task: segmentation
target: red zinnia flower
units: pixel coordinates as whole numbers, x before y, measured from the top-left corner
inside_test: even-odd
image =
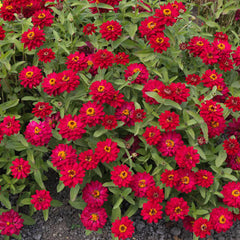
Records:
[[[212,45],[211,47],[210,45],[205,48],[204,47],[199,57],[202,59],[203,63],[205,63],[207,65],[212,65],[218,62],[219,57],[219,53],[217,49],[215,49]]]
[[[97,102],[102,103],[100,104],[106,103],[110,103],[113,97],[114,90],[113,85],[105,80],[100,80],[102,81],[96,81],[91,84],[90,88],[91,92],[90,91],[89,95],[92,95],[92,99]]]
[[[86,35],[91,35],[97,31],[94,31],[98,28],[93,24],[89,23],[90,24],[86,24],[83,28],[83,33]]]
[[[81,52],[81,53],[77,51],[77,52],[73,53],[75,54],[71,54],[67,57],[68,59],[67,63],[66,61],[67,67],[67,68],[77,72],[79,71],[83,71],[83,70],[88,68],[88,59],[85,54],[86,53]]]
[[[125,104],[124,98],[123,100],[124,95],[119,92],[119,90],[115,91],[114,92],[111,100],[108,104],[114,108],[121,107],[124,102]]]
[[[89,205],[87,206],[96,207],[101,207],[107,199],[108,197],[108,189],[102,185],[103,184],[98,181],[91,181],[91,182],[86,184],[82,191],[82,199]]]
[[[164,200],[164,193],[162,188],[161,190],[159,186],[155,187],[157,186],[152,186],[152,187],[148,189],[147,194],[147,199],[150,201],[160,203]]]
[[[145,113],[143,109],[136,109],[133,114],[133,118],[134,122],[143,122],[143,118],[144,120],[146,118],[145,114],[146,116],[146,111]]]
[[[149,73],[147,69],[143,64],[133,63],[134,64],[130,64],[125,71],[125,79],[126,81],[130,81],[132,83],[143,84],[147,83],[148,77],[149,77]],[[135,79],[133,79],[133,75],[137,74],[138,72],[138,74]]]
[[[21,215],[20,215],[12,209],[10,211],[4,212],[0,215],[0,225],[1,235],[3,235],[12,236],[13,234],[18,235],[19,235],[20,231],[23,226],[24,219],[21,218]]]
[[[131,238],[133,234],[135,229],[133,225],[133,221],[128,218],[128,216],[124,216],[126,217],[122,217],[121,220],[117,219],[112,223],[112,227],[111,230],[115,237],[117,237],[122,240],[129,238]]]
[[[21,83],[19,83],[25,87],[27,87],[32,88],[38,86],[42,81],[42,77],[41,69],[35,66],[28,66],[22,70],[19,75],[19,78],[21,81]]]
[[[43,190],[36,190],[36,194],[31,196],[31,199],[32,197],[31,203],[34,204],[35,209],[38,210],[45,210],[49,208],[51,204],[52,199],[50,195],[49,191]]]
[[[94,207],[90,206],[86,206],[82,212],[81,217],[80,219],[85,228],[92,231],[98,231],[99,228],[103,228],[107,221],[107,217],[108,217],[105,209],[103,208]]]
[[[115,117],[116,115],[117,120],[122,121],[127,125],[129,126],[133,126],[135,123],[133,117],[133,115],[135,111],[135,106],[133,102],[124,102],[121,106],[116,108],[115,113]]]
[[[12,3],[11,5],[9,1],[5,1],[4,0],[3,5],[0,9],[0,17],[3,18],[4,21],[14,21],[15,19],[14,13],[16,13],[16,9]]]
[[[80,113],[80,115],[79,116],[82,122],[85,126],[87,125],[90,127],[97,126],[95,125],[100,124],[104,117],[103,106],[100,104],[95,103],[97,102],[86,102],[88,103],[84,103],[79,111]]]
[[[65,115],[64,118],[59,120],[60,124],[59,122],[58,128],[61,130],[59,130],[59,134],[61,134],[64,139],[65,137],[68,141],[73,140],[81,139],[83,134],[87,131],[84,128],[85,125],[81,122],[79,114],[78,116],[76,115],[73,116],[70,114],[67,115]]]
[[[205,74],[202,75],[202,81],[204,86],[207,87],[213,88],[213,86],[216,86],[220,84],[224,81],[222,77],[222,74],[218,74],[215,70],[210,70],[210,69],[206,71]]]
[[[94,169],[97,167],[100,160],[101,159],[97,158],[95,154],[93,154],[93,150],[86,150],[88,151],[81,152],[78,157],[79,164],[81,165],[83,169],[87,170]]]
[[[153,16],[156,16],[162,24],[166,24],[167,26],[171,26],[177,21],[176,19],[179,15],[179,13],[177,9],[172,6],[172,4],[168,3],[169,4],[165,4],[160,7],[162,9],[157,9],[155,15]]]
[[[234,52],[232,55],[233,60],[236,66],[239,66],[240,64],[240,46],[238,46],[236,50],[232,51]]]
[[[29,51],[38,47],[38,48],[43,45],[44,40],[45,42],[45,36],[44,38],[45,33],[43,31],[36,27],[32,27],[34,28],[30,29],[22,34],[22,37],[21,42],[24,43],[24,48],[28,47]]]
[[[38,123],[34,121],[32,121],[27,125],[24,135],[25,133],[25,137],[27,140],[28,143],[29,141],[32,145],[39,146],[43,146],[47,144],[50,140],[52,136],[52,130],[48,123],[46,122],[40,122]]]
[[[48,26],[48,27],[52,25],[54,16],[51,14],[49,10],[41,9],[43,10],[36,11],[32,17],[32,22],[35,27],[39,27],[41,30],[44,26]]]
[[[141,37],[145,37],[146,36],[148,41],[154,34],[161,33],[165,28],[164,23],[162,23],[159,19],[152,16],[145,18],[145,20],[141,22],[141,25],[139,27],[139,32],[141,33]]]
[[[171,188],[175,186],[176,186],[176,184],[178,180],[178,172],[175,170],[169,170],[165,169],[165,170],[161,175],[161,182],[165,184],[167,188],[168,187],[172,187]]]
[[[161,137],[161,133],[159,129],[155,126],[156,127],[152,126],[151,127],[147,127],[143,135],[143,136],[145,139],[147,143],[147,144],[151,145],[155,145],[160,141]]]
[[[117,146],[117,143],[112,141],[111,139],[106,139],[106,141],[99,142],[97,143],[97,147],[95,150],[95,154],[98,159],[103,163],[105,162],[107,163],[112,162],[116,160],[118,156],[118,154],[120,150]]]
[[[77,157],[76,150],[72,148],[72,146],[71,145],[63,144],[59,144],[52,150],[51,159],[52,162],[54,167],[55,167],[59,170],[63,170],[65,165],[72,165],[77,162]]]
[[[20,126],[19,122],[20,122],[19,120],[15,120],[15,116],[12,117],[12,118],[9,116],[5,117],[4,117],[3,121],[0,125],[1,129],[2,127],[3,134],[8,135],[6,136],[10,136],[16,134],[20,131]]]
[[[118,165],[120,166],[116,166],[112,168],[115,170],[111,171],[111,179],[115,185],[116,185],[121,188],[122,187],[129,187],[130,184],[132,180],[132,172],[129,171],[129,167],[125,165]]]
[[[178,169],[177,171],[176,169],[178,176],[178,181],[176,183],[175,187],[178,191],[186,193],[192,192],[191,191],[196,189],[196,185],[195,174],[194,172],[188,169]]]
[[[39,117],[44,118],[47,116],[48,116],[52,113],[52,109],[53,107],[49,105],[48,101],[47,103],[43,102],[38,102],[32,110],[32,114],[33,113],[35,117]]]
[[[189,206],[188,206],[186,201],[182,198],[173,197],[175,198],[171,198],[167,203],[165,209],[166,214],[169,216],[170,220],[173,220],[178,221],[180,219],[184,219],[184,217],[188,214],[189,210]]]
[[[228,162],[228,166],[234,170],[240,170],[240,151],[235,155],[231,155],[227,157],[226,161]]]
[[[228,35],[223,33],[224,32],[216,32],[214,35],[216,40],[219,40],[228,41]]]
[[[170,47],[169,38],[165,37],[163,33],[156,33],[158,34],[151,36],[153,37],[150,37],[149,41],[150,47],[154,49],[154,52],[162,53],[163,51],[167,51],[167,47],[168,48]]]
[[[219,67],[220,69],[226,71],[224,72],[231,71],[233,68],[233,61],[231,59],[221,58],[218,63],[219,63]]]
[[[51,62],[51,60],[55,59],[55,52],[53,52],[51,48],[43,48],[42,50],[41,48],[37,54],[40,62],[41,61],[47,63],[47,62]]]
[[[128,63],[129,63],[129,55],[127,55],[123,52],[119,52],[119,53],[115,55],[114,61],[116,64],[120,64],[125,65]]]
[[[131,184],[130,188],[131,187],[136,197],[146,197],[147,191],[148,191],[150,187],[155,186],[155,182],[153,178],[149,173],[143,172],[144,173],[139,172],[134,175],[133,175]]]
[[[214,208],[210,214],[210,222],[212,223],[213,227],[214,230],[219,233],[222,232],[226,232],[233,224],[233,216],[232,212],[231,212],[226,208],[224,208],[220,206],[221,207],[215,208]]]
[[[116,118],[114,115],[105,115],[102,123],[102,127],[103,125],[105,129],[111,130],[117,127],[118,125]]]
[[[149,202],[143,204],[143,208],[141,212],[141,216],[142,215],[144,220],[147,220],[148,223],[152,223],[153,222],[157,223],[160,220],[158,219],[162,219],[162,214],[163,212],[161,211],[162,207],[159,203],[154,202],[150,201],[147,201]]]
[[[60,88],[59,77],[57,73],[53,72],[53,73],[47,75],[47,77],[43,79],[42,88],[43,86],[43,91],[47,93],[47,94],[51,96],[51,95],[55,96],[60,94],[61,92],[60,93]]]
[[[111,67],[114,62],[114,57],[113,53],[105,49],[106,50],[100,50],[102,49],[98,50],[94,55],[93,53],[93,59],[92,57],[93,63],[93,64],[96,68],[100,67],[100,69],[104,69],[102,68],[108,69],[106,68]]]
[[[202,187],[208,188],[212,185],[214,181],[214,177],[212,173],[210,171],[204,170],[200,170],[196,172],[195,175],[196,184]]]
[[[238,141],[236,141],[238,140],[234,138],[230,138],[225,140],[223,145],[224,149],[227,153],[229,155],[235,155],[239,152],[240,148],[240,145]]]
[[[74,165],[69,165],[63,166],[63,167],[60,173],[62,175],[60,178],[61,182],[62,180],[64,185],[69,187],[70,188],[74,187],[78,184],[82,184],[84,176],[85,176],[85,171],[80,164],[76,163],[72,164]]]
[[[165,111],[165,112],[160,114],[159,119],[160,120],[158,120],[161,127],[162,128],[166,131],[170,131],[175,130],[178,125],[179,127],[179,114],[178,116],[175,112]]]
[[[225,102],[225,106],[230,109],[232,109],[233,112],[238,111],[240,111],[240,97],[238,97],[230,96]]]
[[[198,153],[198,151],[191,146],[187,147],[188,146],[184,145],[183,146],[179,148],[176,152],[175,159],[177,163],[180,168],[185,168],[191,169],[196,166],[197,163],[199,163],[200,156]]]
[[[223,199],[223,203],[231,207],[240,208],[240,182],[228,182],[227,184],[223,186],[223,190],[220,192],[222,193],[224,197]]]
[[[13,161],[12,162],[13,166],[10,166],[11,171],[14,178],[21,179],[25,178],[29,175],[31,166],[29,165],[28,161],[25,160],[21,158],[19,159],[17,158]]]
[[[156,147],[157,147],[158,151],[164,156],[170,156],[170,157],[175,155],[177,150],[183,145],[183,143],[182,138],[180,134],[175,132],[166,132],[161,134],[161,138]]]
[[[145,93],[150,92],[154,92],[159,93],[162,86],[165,86],[161,81],[157,80],[149,80],[144,86],[144,87],[142,91],[143,97],[146,102],[150,104],[159,104],[154,98],[150,97]]]
[[[59,78],[59,82],[60,88],[59,90],[61,93],[65,91],[69,93],[77,88],[80,83],[80,78],[77,74],[77,73],[71,70],[66,70],[58,74]]]
[[[198,56],[202,53],[203,49],[204,49],[208,46],[210,46],[210,44],[208,40],[204,38],[196,36],[189,40],[187,48],[191,54],[192,52],[194,57]]]
[[[196,86],[201,82],[200,76],[195,74],[191,74],[187,76],[185,80],[186,80],[187,84],[190,84]]]
[[[186,85],[185,84],[180,82],[176,83],[175,84],[174,82],[170,84],[170,87],[172,90],[173,91],[172,100],[178,103],[178,104],[182,104],[182,103],[187,101],[187,99],[190,95],[190,89],[186,88]]]
[[[102,38],[105,38],[108,42],[109,40],[116,41],[119,36],[121,36],[122,30],[121,26],[117,21],[111,20],[113,21],[108,21],[104,23],[100,26],[100,31],[98,31],[102,34]]]
[[[199,236],[201,238],[205,238],[207,234],[208,235],[211,235],[211,232],[210,232],[213,228],[212,223],[206,219],[200,218],[196,219],[193,225],[193,230],[194,234],[198,237]]]

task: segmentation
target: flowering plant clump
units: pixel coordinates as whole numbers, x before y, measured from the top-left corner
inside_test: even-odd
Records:
[[[0,9],[0,94],[1,98],[0,109],[0,202],[0,230],[7,240],[11,236],[20,238],[22,224],[34,224],[34,211],[43,211],[44,220],[48,219],[49,208],[60,206],[61,202],[55,200],[46,183],[48,172],[55,171],[59,176],[57,192],[70,188],[69,205],[82,211],[78,220],[85,226],[87,235],[93,231],[101,232],[109,217],[113,238],[125,239],[133,237],[135,228],[131,218],[138,210],[147,223],[156,223],[164,217],[168,221],[182,221],[185,228],[194,234],[194,239],[206,237],[212,231],[225,232],[232,226],[240,207],[240,184],[239,180],[240,160],[240,95],[239,91],[240,51],[238,34],[231,27],[225,28],[216,22],[202,17],[203,26],[194,22],[195,17],[191,15],[193,4],[172,0],[166,2],[147,0],[67,0],[3,0]],[[228,13],[231,2],[219,8],[218,17]],[[29,216],[21,212],[23,207],[29,206]],[[10,201],[12,195],[17,195],[16,202]]]

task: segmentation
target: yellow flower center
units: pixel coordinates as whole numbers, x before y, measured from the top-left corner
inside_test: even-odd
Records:
[[[142,188],[146,187],[146,180],[144,179],[140,180],[139,181],[138,185],[141,189]]]
[[[153,29],[155,28],[156,24],[156,23],[152,21],[148,23],[147,26],[148,28],[152,30]]]
[[[173,148],[175,144],[173,143],[175,142],[170,139],[167,139],[165,143],[166,143],[167,147]]]
[[[169,9],[165,9],[164,8],[163,13],[165,16],[170,16],[171,14],[171,10]]]
[[[217,79],[217,75],[215,74],[211,74],[210,77],[212,80],[216,80]]]
[[[206,231],[207,229],[207,225],[206,224],[202,224],[200,227],[202,231]]]
[[[129,174],[125,171],[122,171],[119,176],[120,176],[121,179],[125,179],[128,175]]]
[[[56,79],[52,78],[49,80],[49,84],[52,86],[55,85],[56,81]]]
[[[71,120],[69,121],[67,127],[68,125],[69,129],[75,129],[77,127],[77,123],[75,121]]]
[[[86,156],[85,159],[85,161],[90,162],[92,161],[92,156]]]
[[[217,47],[221,50],[224,50],[225,48],[225,44],[221,43],[217,45],[219,46]]]
[[[124,224],[122,224],[119,226],[119,230],[121,233],[126,232],[127,228]]]
[[[159,93],[160,91],[160,90],[156,88],[152,90],[152,92],[156,92]]]
[[[204,44],[202,41],[198,41],[197,40],[196,45],[201,46],[205,45]]]
[[[70,170],[68,170],[68,174],[70,178],[72,178],[76,176],[76,171],[72,169]]]
[[[91,217],[92,222],[93,221],[97,221],[99,218],[100,217],[96,214],[92,214]]]
[[[226,219],[224,215],[221,215],[219,219],[219,223],[224,224],[226,221]]]
[[[182,183],[185,184],[189,184],[189,179],[190,181],[189,177],[185,176],[181,178]]]
[[[156,215],[157,211],[155,208],[151,208],[153,209],[150,209],[149,214],[151,216]]]
[[[107,25],[107,29],[110,31],[114,31],[114,26],[113,25],[109,25],[108,27]]]
[[[100,192],[98,190],[94,190],[92,193],[92,195],[94,198],[98,198],[100,196]]]
[[[59,157],[64,160],[66,159],[66,152],[64,151],[60,151],[58,154]]]
[[[31,78],[32,77],[34,73],[31,71],[26,72],[26,76],[25,74],[26,78]]]
[[[217,128],[219,126],[219,122],[215,121],[211,121],[211,125],[213,128]]]
[[[42,19],[46,17],[47,16],[43,13],[40,13],[38,16],[39,19]]]
[[[130,110],[127,109],[123,110],[122,114],[127,116],[128,114],[129,116],[129,111]]]
[[[21,165],[20,164],[17,168],[18,172],[21,172],[23,170],[23,166]]]
[[[76,62],[80,59],[79,58],[78,56],[74,56],[72,59],[72,61]]]
[[[98,92],[103,92],[105,88],[104,86],[99,86],[98,88]]]
[[[41,131],[42,130],[38,127],[35,127],[34,132],[36,134],[40,133]]]
[[[66,82],[69,81],[69,77],[65,75],[64,75],[62,79],[62,81]]]
[[[240,194],[239,190],[236,189],[232,191],[232,196],[237,197],[239,197],[240,195]]]
[[[13,9],[12,5],[9,5],[5,8],[8,10],[12,10]]]
[[[30,40],[33,40],[35,36],[35,34],[32,30],[32,32],[30,32],[27,34],[27,38]]]
[[[180,214],[182,211],[182,210],[179,206],[177,207],[176,207],[174,211],[176,214]]]
[[[156,41],[157,43],[162,44],[164,41],[164,39],[162,38],[157,38]]]
[[[111,151],[111,147],[110,146],[106,146],[105,145],[104,150],[109,153]]]
[[[174,175],[170,174],[169,176],[168,174],[168,180],[172,181],[174,179]]]
[[[94,108],[89,108],[86,110],[86,114],[89,116],[94,116],[95,115],[95,111]]]

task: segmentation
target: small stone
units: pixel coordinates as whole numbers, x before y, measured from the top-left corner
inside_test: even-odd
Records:
[[[145,224],[143,221],[139,221],[136,226],[136,230],[139,232],[142,232],[146,225]]]
[[[225,240],[225,237],[221,236],[217,238],[219,239],[217,240]]]
[[[177,227],[173,227],[170,231],[171,234],[175,236],[179,236],[181,233],[181,229]]]
[[[34,240],[40,240],[42,236],[42,235],[43,234],[39,233],[33,236]]]

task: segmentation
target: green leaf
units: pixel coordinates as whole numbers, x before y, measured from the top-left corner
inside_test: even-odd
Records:
[[[70,193],[70,199],[73,203],[74,202],[77,196],[80,189],[80,185],[78,184],[73,188],[71,188]]]
[[[65,186],[62,181],[60,181],[57,186],[57,191],[58,193],[62,191],[65,187]]]
[[[134,39],[135,34],[138,28],[137,24],[133,24],[132,23],[128,24],[126,28],[125,28],[127,32],[128,32],[131,39]]]
[[[69,204],[76,209],[82,210],[86,207],[87,203],[86,203],[81,199],[83,198],[79,198],[77,199],[73,202],[74,201],[69,200]]]
[[[218,156],[215,161],[215,163],[216,167],[220,167],[225,161],[227,157],[227,154],[225,150],[221,150],[218,155]]]
[[[132,191],[132,189],[131,188],[128,188],[124,189],[124,190],[121,195],[124,197],[128,196]]]
[[[0,112],[6,111],[7,109],[17,106],[19,102],[19,99],[14,99],[16,100],[11,100],[4,103],[0,104]]]
[[[35,170],[34,173],[34,178],[39,186],[40,186],[41,189],[45,189],[45,186],[43,182],[41,172],[39,170]]]
[[[223,177],[224,178],[230,179],[231,181],[235,181],[235,182],[239,180],[234,176],[230,174],[224,174]]]
[[[24,219],[24,223],[22,224],[27,225],[34,225],[36,222],[33,218],[29,216],[22,213],[20,213],[22,219],[23,218]]]
[[[11,209],[11,204],[9,200],[8,196],[4,196],[7,194],[1,193],[0,194],[0,201],[7,209]]]
[[[22,205],[31,205],[31,198],[24,198],[26,199],[22,199],[20,203]]]
[[[128,201],[130,204],[135,205],[135,202],[131,196],[128,196],[124,197],[126,201]]]
[[[43,210],[43,213],[44,221],[47,221],[48,219],[49,213],[49,209],[45,209],[47,210]]]
[[[125,216],[131,217],[132,216],[137,212],[138,208],[138,206],[136,205],[131,205],[127,210],[124,215]]]
[[[100,127],[99,129],[94,132],[93,137],[97,138],[104,134],[108,132],[108,129],[103,128],[105,127]]]
[[[54,200],[51,201],[51,206],[54,207],[59,207],[63,205],[64,204],[60,201],[54,199]]]
[[[120,220],[121,216],[121,210],[119,206],[118,208],[114,209],[112,209],[111,220],[111,222],[114,222],[118,217]]]
[[[115,204],[114,203],[113,209],[119,208],[119,207],[123,201],[123,198],[121,197],[120,196]]]
[[[97,168],[93,169],[93,170],[96,174],[102,178],[102,174],[100,169],[98,165]]]
[[[105,187],[116,187],[116,185],[112,182],[107,182],[102,185]]]

